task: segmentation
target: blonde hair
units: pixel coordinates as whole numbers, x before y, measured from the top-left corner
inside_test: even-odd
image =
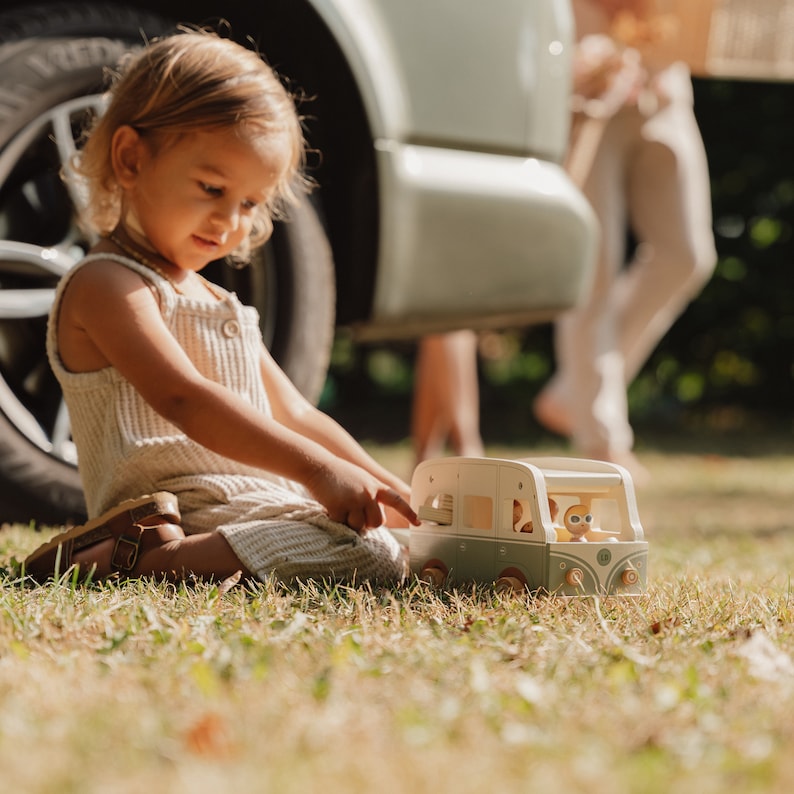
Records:
[[[258,208],[250,236],[235,254],[236,258],[247,259],[251,247],[266,241],[272,230],[272,219],[280,217],[286,205],[297,202],[297,192],[307,186],[301,174],[305,153],[301,124],[292,98],[273,71],[258,54],[210,32],[193,30],[178,33],[155,41],[141,50],[125,56],[106,96],[106,110],[96,118],[87,132],[84,145],[74,158],[71,169],[86,188],[88,200],[82,221],[90,229],[101,234],[108,234],[120,220],[122,194],[111,163],[111,143],[117,128],[128,124],[150,140],[153,146],[163,145],[182,134],[234,128],[253,140],[270,135],[286,136],[289,146],[288,161],[271,200]]]

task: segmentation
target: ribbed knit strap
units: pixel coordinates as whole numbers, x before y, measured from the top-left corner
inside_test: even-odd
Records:
[[[67,377],[73,374],[64,367],[58,354],[57,337],[57,319],[64,293],[74,275],[88,263],[96,261],[113,261],[134,271],[153,284],[157,292],[161,313],[167,322],[176,310],[178,296],[173,287],[166,279],[130,258],[110,253],[89,254],[64,275],[57,286],[53,306],[50,312],[47,326],[46,345],[49,362],[56,375]]]

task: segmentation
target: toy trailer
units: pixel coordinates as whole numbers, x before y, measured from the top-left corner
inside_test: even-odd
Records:
[[[644,540],[631,477],[623,467],[602,461],[557,457],[543,457],[515,460],[472,457],[451,457],[426,460],[418,465],[412,477],[412,505],[421,519],[420,527],[411,527],[409,546],[412,573],[435,585],[470,582],[495,583],[497,587],[544,592],[556,595],[641,595],[647,584],[647,544]]]

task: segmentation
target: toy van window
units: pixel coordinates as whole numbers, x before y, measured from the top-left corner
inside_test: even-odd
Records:
[[[513,499],[509,498],[504,500],[502,514],[507,524],[502,523],[507,528],[517,533],[524,531],[531,532],[532,522],[530,511],[529,501],[525,499]]]
[[[467,495],[463,499],[463,506],[462,525],[467,528],[486,530],[493,530],[493,499],[487,496]]]
[[[435,495],[418,508],[418,515],[421,520],[440,525],[449,526],[453,525],[453,497],[451,494],[441,493]]]
[[[593,498],[591,505],[592,511],[594,518],[594,528],[603,532],[615,535],[616,536],[621,534],[622,522],[619,507],[616,499],[609,499]]]

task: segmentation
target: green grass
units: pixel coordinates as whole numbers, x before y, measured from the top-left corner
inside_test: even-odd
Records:
[[[650,545],[650,589],[641,599],[572,600],[503,596],[486,587],[441,593],[416,584],[397,591],[312,584],[294,589],[265,585],[219,592],[216,586],[174,587],[141,582],[118,585],[26,587],[15,576],[16,563],[45,536],[24,526],[5,526],[0,537],[0,679],[0,785],[4,792],[263,792],[609,792],[780,792],[794,790],[794,601],[791,593],[794,456],[772,453],[752,458],[649,451],[640,456],[654,478],[639,494],[640,513]],[[375,449],[385,463],[406,474],[406,448]],[[499,449],[490,454],[520,456],[528,451]]]

